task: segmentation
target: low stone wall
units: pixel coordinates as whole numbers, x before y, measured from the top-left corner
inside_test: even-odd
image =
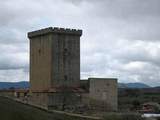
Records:
[[[81,99],[79,94],[77,93],[68,92],[64,93],[66,92],[62,93],[51,93],[48,92],[44,93],[31,93],[31,94],[28,100],[29,102],[38,106],[45,107],[43,108],[50,109],[58,109],[60,110],[71,109],[77,106],[81,103]]]
[[[48,107],[48,93],[31,93],[28,99],[28,102],[37,106],[43,107],[43,108],[47,109]]]

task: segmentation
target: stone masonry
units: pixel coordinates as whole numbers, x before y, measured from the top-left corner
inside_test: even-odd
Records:
[[[50,28],[43,29],[36,31],[30,32],[29,31],[28,36],[30,40],[30,75],[31,91],[44,91],[52,89],[50,88],[55,88],[63,86],[76,87],[80,86],[79,85],[80,77],[80,37],[82,34],[82,30],[69,29],[59,28],[54,28],[50,27]]]
[[[61,107],[63,111],[66,106],[87,104],[92,109],[101,109],[111,111],[117,111],[117,79],[111,78],[91,78],[87,81],[81,81],[83,87],[81,87],[80,80],[80,38],[82,34],[82,30],[70,29],[59,28],[53,27],[55,28],[50,27],[48,28],[39,30],[27,33],[30,40],[30,94],[29,101],[33,104],[49,109]]]

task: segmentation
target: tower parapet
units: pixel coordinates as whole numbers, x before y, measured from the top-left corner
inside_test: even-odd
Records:
[[[60,34],[67,34],[81,36],[82,34],[82,30],[77,29],[79,30],[75,29],[63,28],[53,27],[49,27],[47,28],[34,31],[28,33],[28,38],[30,38],[40,36],[51,33]]]

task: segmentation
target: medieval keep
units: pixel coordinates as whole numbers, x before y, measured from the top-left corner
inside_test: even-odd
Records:
[[[70,29],[58,28],[54,28],[50,27],[48,28],[39,30],[27,33],[30,40],[30,94],[30,98],[31,103],[48,109],[57,108],[63,108],[67,106],[76,106],[84,104],[90,106],[94,106],[90,108],[97,108],[102,107],[96,103],[102,102],[104,109],[111,111],[117,111],[117,79],[109,79],[91,78],[84,81],[80,79],[80,38],[82,34],[82,30]],[[84,86],[88,87],[84,89]]]
[[[44,29],[37,31],[29,33],[28,36],[30,39],[30,75],[31,91],[42,91],[49,90],[52,88],[57,88],[62,86],[77,87],[79,86],[80,82],[80,36],[82,35],[82,31],[80,30],[71,29],[47,28],[48,29]]]

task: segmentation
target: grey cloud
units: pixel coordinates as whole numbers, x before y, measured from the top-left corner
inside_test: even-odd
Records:
[[[159,14],[160,8],[159,6],[160,2],[159,0],[150,1],[152,0],[140,0],[142,1],[134,0],[122,0],[118,1],[108,0],[103,0],[101,1],[97,1],[96,4],[92,1],[93,2],[89,1],[89,3],[93,5],[88,11],[89,12],[89,16],[93,17],[93,21],[95,19],[100,19],[98,20],[102,22],[97,23],[99,24],[103,23],[103,26],[107,28],[111,31],[112,31],[114,35],[123,38],[135,40],[150,40],[148,41],[155,40],[159,40],[160,36],[158,31],[160,27],[159,24],[160,18]]]
[[[159,6],[160,2],[159,0],[150,1],[152,0],[140,0],[142,1],[134,0],[114,0],[116,1],[110,0],[105,0],[97,1],[95,5],[93,1],[87,1],[93,4],[98,7],[100,8],[96,10],[98,14],[96,15],[103,15],[105,17],[110,17],[108,16],[114,17],[118,17],[123,19],[127,19],[129,17],[135,17],[140,16],[142,17],[147,16],[148,18],[148,14],[150,16],[155,16],[159,15],[159,10],[160,10]]]
[[[125,40],[117,40],[117,44],[111,46],[111,44],[107,45],[107,42],[103,43],[104,44],[99,43],[100,47],[96,46],[96,50],[95,51],[93,47],[93,53],[91,53],[85,54],[88,56],[83,57],[82,61],[84,62],[82,66],[83,72],[84,73],[82,74],[87,73],[86,77],[93,75],[108,77],[117,77],[121,80],[119,81],[128,82],[142,82],[147,83],[154,86],[155,83],[159,84],[160,82],[159,77],[158,77],[160,69],[159,56],[159,47],[160,49],[159,42],[152,43],[154,42],[135,41]],[[94,54],[98,54],[101,53],[101,56],[94,57]],[[97,59],[101,59],[102,60],[97,60]],[[86,75],[81,75],[84,76]]]
[[[18,69],[14,70],[0,70],[0,80],[1,82],[8,81],[13,82],[17,81],[21,81],[28,80],[29,79],[28,74],[27,72],[27,75],[24,71],[23,73],[23,69]]]
[[[9,54],[9,53],[5,55],[3,54],[1,54],[0,61],[0,70],[17,69],[24,69],[28,68],[28,60],[25,56],[25,53],[15,53]]]
[[[45,27],[52,26],[67,27],[83,29],[83,35],[81,39],[81,77],[95,76],[102,77],[118,77],[120,82],[130,82],[139,81],[154,85],[160,84],[159,81],[159,72],[160,66],[159,59],[160,42],[159,44],[160,36],[159,32],[160,28],[159,22],[160,20],[160,15],[159,0],[113,0],[58,0],[60,1],[50,0],[41,1],[35,0],[7,0],[3,1],[0,1],[0,49],[1,53],[0,60],[0,80],[12,81],[24,80],[28,80],[28,76],[29,68],[28,70],[29,58],[29,41],[26,36],[27,32]],[[16,73],[20,74],[15,79]]]
[[[156,43],[150,42],[143,42],[139,41],[136,41],[132,42],[126,42],[128,43],[122,42],[123,43],[121,46],[122,46],[124,47],[120,49],[122,50],[120,51],[113,51],[114,53],[113,57],[114,57],[120,61],[124,63],[127,63],[133,61],[137,61],[148,62],[156,66],[159,66],[160,68],[160,64],[159,60],[160,58],[159,54],[160,46],[159,47],[160,42],[154,42]],[[123,46],[124,43],[125,44],[127,44],[127,46]]]

